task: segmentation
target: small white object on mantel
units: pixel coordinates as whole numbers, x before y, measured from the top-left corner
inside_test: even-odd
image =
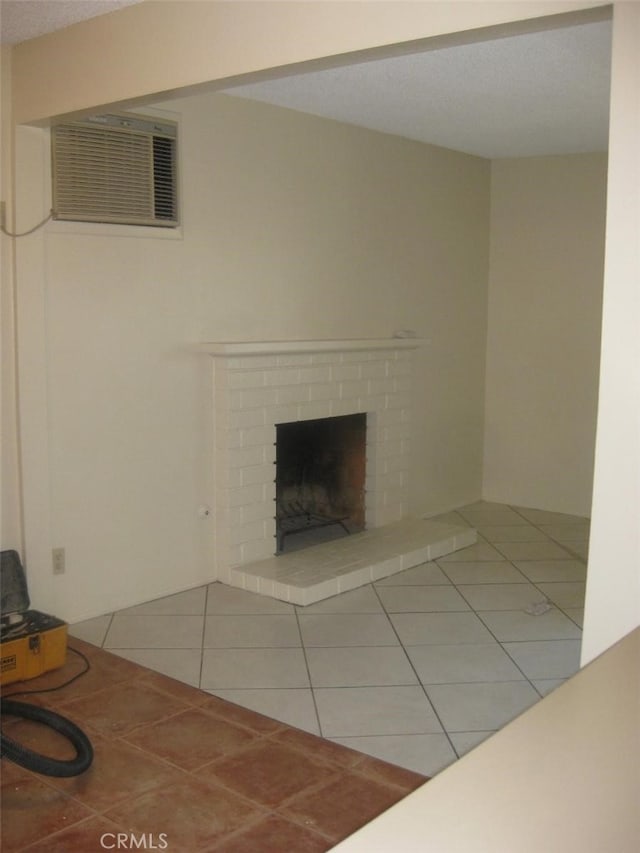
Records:
[[[227,356],[273,355],[286,354],[330,352],[342,352],[378,350],[416,349],[426,342],[422,339],[414,338],[395,338],[335,339],[305,340],[226,342],[215,342],[203,343],[196,345],[196,350],[214,356]]]

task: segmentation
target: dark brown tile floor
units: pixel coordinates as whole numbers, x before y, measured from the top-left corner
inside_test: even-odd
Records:
[[[69,644],[87,655],[91,670],[60,690],[15,698],[52,708],[78,724],[91,739],[95,754],[93,766],[83,775],[68,779],[38,775],[2,759],[2,850],[6,853],[101,853],[122,841],[119,849],[160,849],[182,853],[315,853],[327,850],[426,781],[424,777],[290,727],[139,666],[74,638]],[[48,727],[7,716],[3,721],[5,733],[35,751],[62,758],[72,757],[71,746]],[[4,689],[5,697],[20,691],[56,687],[84,668],[84,662],[70,651],[64,668]]]

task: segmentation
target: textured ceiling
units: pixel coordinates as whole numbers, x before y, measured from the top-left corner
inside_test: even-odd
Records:
[[[228,94],[257,100],[485,157],[494,158],[602,151],[607,149],[610,73],[611,22],[600,21],[374,60],[321,71],[314,71],[225,89]],[[3,43],[16,43],[143,0],[0,0],[0,22]]]
[[[427,51],[240,86],[227,89],[227,94],[245,97],[485,157],[494,158],[602,151],[607,150],[610,73],[611,22],[603,21]]]
[[[2,44],[15,44],[65,27],[83,20],[107,13],[128,5],[133,5],[141,0],[0,0],[0,24]]]

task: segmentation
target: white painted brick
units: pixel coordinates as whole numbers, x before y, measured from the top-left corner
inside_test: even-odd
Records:
[[[233,509],[245,505],[255,503],[262,503],[264,500],[264,488],[260,485],[250,485],[248,486],[241,486],[237,488],[229,489],[227,496],[228,506]]]
[[[372,565],[371,569],[372,579],[373,581],[380,580],[402,571],[402,564],[399,556]]]
[[[359,587],[371,582],[372,578],[371,567],[366,567],[338,577],[338,588],[339,592],[345,592]]]
[[[276,398],[274,402],[277,406],[306,402],[309,400],[309,389],[305,386],[295,385],[297,386],[289,386],[275,389]]]
[[[242,546],[243,560],[243,564],[266,559],[273,556],[276,549],[275,536],[268,536],[264,540],[248,542]]]
[[[328,366],[319,365],[315,365],[299,369],[300,379],[301,382],[310,384],[315,383],[325,383],[330,381],[332,368]]]
[[[385,474],[393,472],[401,472],[407,475],[409,471],[409,460],[407,456],[402,455],[398,456],[389,456],[384,459],[381,464],[381,472]]]
[[[240,431],[241,441],[241,446],[248,447],[258,445],[273,444],[276,440],[276,434],[275,423],[274,425],[247,428]]]
[[[378,424],[380,426],[385,426],[401,424],[405,422],[403,415],[403,409],[394,409],[385,409],[379,413]]]
[[[230,413],[229,424],[229,429],[243,429],[261,426],[265,426],[266,422],[265,416],[266,412],[265,408],[241,410],[237,410]]]
[[[274,582],[273,591],[273,596],[278,599],[287,602],[294,604],[302,603],[299,601],[294,599],[293,595],[294,593],[298,594],[298,591],[293,590],[293,589],[285,584]]]
[[[255,503],[244,506],[239,509],[239,516],[241,524],[245,524],[256,521],[263,521],[272,522],[275,514],[275,505],[273,501],[266,501],[263,503]]]
[[[270,387],[275,387],[291,385],[295,385],[300,383],[300,368],[284,368],[268,371],[265,375],[265,384]]]
[[[381,469],[383,461],[377,454],[373,452],[371,448],[367,446],[366,455],[366,475],[365,480],[369,479],[369,482],[373,482],[373,479],[376,475],[377,471]]]
[[[241,579],[242,587],[240,587],[246,591],[256,593],[260,593],[260,581],[258,577],[239,572],[236,572],[237,576]]]
[[[238,468],[257,465],[261,465],[265,463],[265,456],[264,447],[260,446],[255,447],[237,448],[229,450],[228,457],[228,464],[230,468]]]
[[[224,508],[216,513],[216,524],[228,545],[222,543],[218,561],[228,566],[272,559],[275,549],[274,497],[275,424],[361,412],[367,412],[367,489],[365,498],[368,527],[380,526],[398,520],[406,514],[408,461],[406,456],[410,435],[408,416],[412,402],[410,395],[410,354],[373,350],[362,352],[326,353],[255,357],[250,356],[221,360],[214,369],[215,380],[214,399],[219,408],[215,415],[218,448],[214,466],[215,502]],[[292,593],[281,583],[282,589],[274,590],[282,600],[291,600],[290,595],[309,597],[303,589]],[[359,576],[356,561],[349,588],[368,581],[370,574]],[[240,453],[262,449],[262,462]],[[305,564],[302,552],[295,565],[302,573]],[[339,590],[332,587],[331,595]]]
[[[227,549],[225,554],[222,555],[221,563],[227,565],[229,569],[233,569],[233,567],[241,565],[242,561],[242,548],[239,546],[235,546]],[[229,581],[231,584],[231,572],[229,572]],[[220,576],[222,580],[222,574]]]
[[[412,362],[412,353],[404,349],[396,349],[393,353],[389,355],[390,359],[398,361],[403,361]]]
[[[406,450],[402,441],[391,441],[387,442],[383,442],[378,445],[376,453],[378,458],[382,460],[389,457],[399,456],[403,457],[407,455]]]
[[[383,411],[387,406],[387,395],[382,395],[375,397],[367,394],[359,398],[358,404],[362,411]]]
[[[258,577],[258,592],[261,594],[274,597],[274,581],[270,579]]]
[[[325,401],[315,401],[317,402],[301,403],[298,409],[298,420],[303,421],[317,419],[326,418],[331,416],[331,407],[329,402]]]
[[[383,378],[381,379],[369,379],[368,384],[367,393],[376,396],[376,395],[391,394],[395,393],[397,389],[397,380],[393,378]]]
[[[391,506],[383,506],[378,508],[376,512],[376,520],[375,527],[383,527],[388,524],[392,524],[402,519],[406,515],[406,511],[397,505]]]
[[[265,536],[265,520],[256,520],[258,521],[249,522],[245,524],[240,524],[231,528],[229,541],[231,545],[245,545],[250,542],[254,542],[263,540]]]
[[[368,380],[354,380],[352,381],[341,381],[339,384],[339,393],[340,399],[351,399],[356,400],[360,397],[364,397],[368,392]]]
[[[266,412],[267,417],[275,424],[291,423],[299,420],[299,407],[296,405],[289,405],[287,406],[278,406],[270,407]]]
[[[264,501],[270,505],[274,505],[276,494],[276,490],[275,481],[273,480],[264,484]]]
[[[231,404],[233,409],[238,410],[261,408],[278,404],[277,391],[271,388],[266,389],[251,389],[235,391],[231,393]]]
[[[226,366],[230,371],[238,369],[265,369],[277,366],[277,356],[234,356],[226,359]]]
[[[367,445],[374,446],[379,442],[381,434],[381,430],[379,430],[377,426],[378,418],[378,412],[367,411]]]
[[[340,363],[341,359],[340,357],[340,353],[336,352],[328,352],[324,353],[314,353],[312,356],[312,363],[317,365],[324,364],[335,364]]]
[[[228,407],[231,412],[243,410],[244,406],[245,393],[244,390],[239,389],[231,392],[228,396]],[[216,405],[217,410],[221,408],[220,405]]]
[[[223,428],[215,429],[214,440],[214,446],[218,449],[224,451],[228,449],[241,447],[241,435],[239,431],[235,430],[230,430]]]
[[[361,377],[367,379],[379,379],[386,378],[388,374],[389,361],[374,361],[365,363],[361,368]]]
[[[231,570],[228,565],[218,567],[216,576],[216,580],[222,583],[230,583],[230,578]]]
[[[387,426],[382,428],[382,440],[396,441],[410,438],[410,428],[408,424],[403,423],[401,424]]]
[[[347,364],[345,363],[363,362],[368,360],[368,353],[364,351],[360,351],[348,352],[349,351],[341,353],[341,362]]]
[[[410,361],[401,361],[396,360],[388,362],[388,371],[389,375],[397,377],[404,376],[410,376],[412,372],[412,365]]]
[[[412,552],[401,555],[401,562],[404,569],[408,569],[426,562],[429,560],[429,546],[425,546]]]
[[[372,464],[367,466],[364,485],[366,492],[370,495],[375,495],[379,499],[381,492],[381,477],[383,476],[380,470],[381,465]]]
[[[381,500],[382,505],[387,508],[393,508],[404,504],[406,496],[404,487],[396,487],[383,489],[378,496]]]
[[[309,389],[309,398],[311,401],[320,400],[326,400],[337,399],[337,390],[334,383],[318,383],[310,386]]]
[[[271,481],[275,478],[275,466],[272,464],[266,464],[255,466],[249,466],[239,469],[241,473],[241,485],[261,484],[265,484]]]
[[[277,364],[280,366],[303,366],[311,364],[313,360],[313,353],[293,353],[291,354],[281,354],[277,356]]]
[[[301,598],[300,604],[308,605],[332,596],[338,594],[339,588],[337,579],[331,579],[305,590],[301,590],[298,594]]]
[[[331,376],[334,382],[359,380],[362,379],[362,364],[340,364],[338,365],[334,365],[331,370]]]
[[[229,373],[228,380],[228,387],[232,389],[257,388],[264,386],[265,382],[265,372],[253,370],[251,371],[234,371]]]
[[[366,410],[360,408],[360,402],[358,399],[348,398],[349,399],[333,401],[331,405],[331,412],[332,416],[340,416],[362,413]]]
[[[412,403],[412,398],[410,394],[403,392],[401,393],[396,393],[392,395],[387,395],[388,397],[386,408],[396,408],[405,410],[407,415],[409,414]]]
[[[392,470],[381,473],[376,477],[377,481],[376,488],[382,488],[386,492],[400,489],[407,484],[407,474],[406,470]]]
[[[243,485],[242,480],[242,468],[229,468],[229,466],[225,466],[226,478],[225,476],[226,481],[223,485],[228,489],[240,488]],[[223,474],[216,476],[216,482],[222,481]]]

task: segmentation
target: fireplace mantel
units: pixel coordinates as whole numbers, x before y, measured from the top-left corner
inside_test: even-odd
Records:
[[[424,343],[423,339],[413,338],[394,337],[379,339],[341,339],[268,341],[246,342],[214,342],[202,343],[197,346],[198,351],[217,357],[250,356],[315,353],[328,352],[347,352],[381,350],[399,350],[416,349]]]

